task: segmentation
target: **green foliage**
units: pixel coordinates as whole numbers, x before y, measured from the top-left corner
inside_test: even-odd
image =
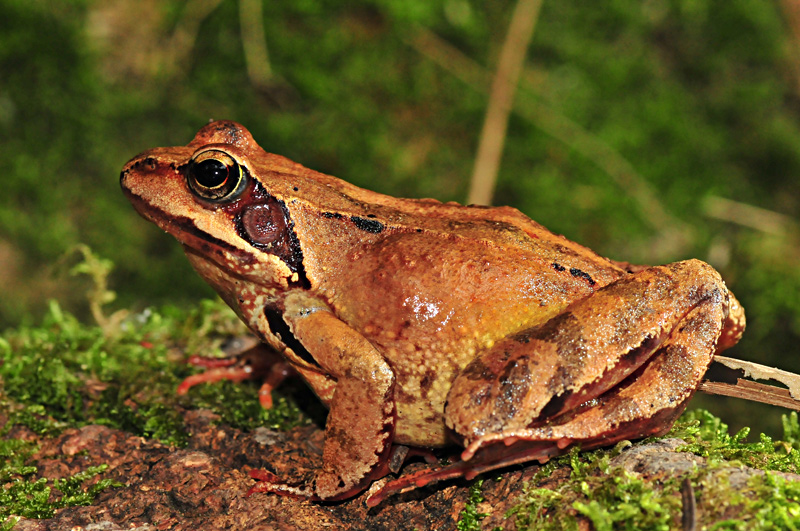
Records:
[[[188,398],[178,399],[175,390],[182,377],[188,375],[187,367],[177,363],[181,351],[207,352],[218,350],[220,339],[245,331],[236,316],[220,302],[205,301],[189,312],[167,307],[160,312],[150,310],[127,318],[120,311],[108,318],[103,315],[103,306],[114,299],[105,282],[112,265],[83,248],[84,262],[73,269],[92,276],[95,286],[89,293],[95,315],[104,326],[85,326],[53,301],[42,325],[20,327],[0,335],[0,377],[2,381],[1,412],[8,417],[0,435],[6,435],[13,425],[23,425],[43,436],[53,436],[66,427],[92,423],[105,425],[178,445],[184,444],[188,436],[181,412],[188,406],[209,408],[229,425],[242,429],[266,426],[284,429],[304,421],[298,408],[284,397],[278,397],[271,411],[260,406],[255,385],[234,385],[229,382],[200,386]],[[50,518],[58,508],[90,504],[98,493],[117,483],[104,479],[85,487],[87,482],[107,469],[107,465],[92,467],[64,479],[33,478],[37,467],[24,465],[37,448],[30,442],[6,438],[0,440],[0,529],[12,529],[16,520],[12,515],[30,518]]]
[[[485,500],[481,491],[483,480],[477,480],[469,487],[469,498],[467,503],[460,513],[458,522],[456,527],[458,531],[481,531],[480,521],[487,515],[484,513],[480,513],[477,506]]]
[[[99,493],[110,487],[121,486],[118,482],[108,479],[101,479],[88,486],[85,484],[108,469],[107,465],[93,466],[71,476],[51,481],[45,478],[33,478],[37,467],[24,465],[37,449],[35,444],[19,439],[0,439],[0,506],[0,522],[3,522],[1,529],[8,530],[13,527],[19,517],[32,518],[51,518],[57,509],[67,507],[89,505]]]
[[[0,339],[0,375],[12,422],[26,425],[38,433],[50,434],[63,427],[98,423],[175,444],[184,444],[187,436],[181,412],[184,407],[208,407],[220,415],[223,421],[235,427],[246,429],[262,425],[284,428],[300,423],[301,416],[295,405],[281,397],[269,411],[260,408],[255,385],[231,385],[224,383],[203,386],[187,398],[176,397],[175,388],[188,373],[188,367],[178,363],[182,351],[208,353],[216,351],[222,335],[241,328],[236,317],[220,303],[207,302],[188,312],[166,307],[162,312],[148,311],[122,322],[116,334],[107,337],[100,327],[83,325],[53,302],[43,324],[39,326],[25,326],[6,332]],[[200,395],[200,400],[194,402],[194,395]]]
[[[266,427],[285,430],[305,422],[301,412],[293,401],[281,396],[276,398],[271,409],[265,410],[254,395],[254,387],[228,381],[223,381],[212,384],[199,386],[190,390],[189,399],[193,407],[210,409],[220,416],[222,422],[233,427],[244,430],[252,430],[258,427]]]
[[[580,514],[589,519],[597,531],[650,529],[657,530],[670,529],[676,513],[680,511],[680,498],[675,496],[675,487],[654,490],[652,484],[619,467],[610,467],[610,461],[626,444],[621,444],[613,449],[604,449],[582,454],[576,451],[557,459],[526,485],[522,496],[523,504],[513,509],[508,516],[515,516],[517,528],[521,530],[537,530],[578,529],[576,515]],[[537,482],[554,469],[569,464],[570,480],[554,490],[535,487]]]
[[[688,444],[681,450],[691,452],[706,458],[713,464],[726,462],[734,465],[740,464],[764,470],[796,473],[800,472],[800,428],[796,411],[783,416],[784,435],[780,441],[775,441],[770,437],[762,433],[757,442],[745,442],[750,430],[746,426],[733,435],[729,434],[727,425],[707,411],[695,410],[685,414],[669,434],[686,440]]]
[[[646,480],[620,467],[611,466],[611,459],[625,447],[624,442],[613,449],[603,449],[584,453],[573,451],[546,464],[526,486],[521,499],[522,503],[509,512],[508,517],[514,517],[518,530],[578,529],[577,516],[586,517],[597,531],[679,529],[681,510],[681,483],[685,477],[691,481],[697,501],[699,525],[712,529],[800,529],[800,482],[788,480],[771,472],[751,477],[744,486],[731,487],[729,472],[742,464],[768,471],[796,471],[800,427],[796,413],[784,417],[784,441],[774,441],[762,434],[758,442],[746,443],[746,429],[731,437],[725,424],[705,411],[698,410],[684,414],[668,436],[684,438],[688,443],[681,450],[695,453],[707,459],[708,466],[697,469],[683,477],[651,478]],[[554,488],[539,487],[540,482],[562,467],[568,467],[569,479]]]

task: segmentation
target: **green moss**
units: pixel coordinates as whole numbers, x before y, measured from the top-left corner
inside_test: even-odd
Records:
[[[267,412],[259,406],[256,383],[235,386],[225,382],[200,387],[188,397],[177,397],[175,388],[193,369],[181,362],[188,353],[209,355],[219,351],[219,345],[223,338],[244,331],[237,318],[221,303],[206,301],[189,311],[167,308],[158,311],[150,310],[119,321],[114,330],[81,324],[53,301],[42,325],[21,327],[7,332],[0,337],[0,375],[6,400],[0,406],[15,423],[24,424],[40,434],[51,434],[67,426],[80,426],[92,423],[101,424],[179,445],[186,443],[187,435],[181,411],[186,408],[207,407],[219,414],[223,422],[242,429],[263,425],[284,429],[300,422],[299,409],[284,398],[277,398],[275,407]]]
[[[189,407],[207,407],[220,416],[221,421],[243,430],[262,425],[285,429],[304,420],[295,405],[284,397],[276,397],[274,408],[266,412],[259,404],[256,383],[242,385],[225,382],[194,387],[190,396],[177,397],[177,385],[193,370],[182,361],[187,354],[209,355],[218,352],[222,339],[246,333],[245,328],[231,311],[219,301],[203,301],[190,310],[181,310],[171,307],[129,315],[123,310],[106,317],[102,308],[115,298],[105,283],[112,264],[97,257],[86,247],[80,249],[84,260],[72,271],[92,276],[94,286],[87,294],[97,326],[83,324],[53,301],[42,324],[9,330],[0,336],[0,376],[2,383],[0,410],[7,420],[0,436],[6,436],[13,425],[25,425],[40,436],[54,436],[67,427],[101,424],[177,445],[185,444],[188,436],[182,412]],[[12,515],[30,518],[50,518],[58,508],[89,504],[100,491],[117,483],[102,479],[89,487],[84,484],[107,469],[107,465],[91,467],[68,478],[50,480],[46,478],[35,479],[36,467],[25,465],[37,449],[33,443],[7,438],[0,440],[0,514],[1,530],[13,527],[15,520]]]
[[[555,460],[544,467],[525,488],[523,495],[523,504],[511,510],[508,516],[514,516],[519,530],[539,530],[578,529],[577,516],[581,515],[589,519],[598,531],[649,529],[670,529],[674,516],[680,509],[680,498],[675,496],[675,486],[655,491],[649,483],[619,467],[610,467],[610,460],[627,445],[623,442],[612,449],[603,449],[582,454],[576,451]],[[570,479],[555,489],[539,488],[537,483],[556,469],[567,465],[570,470]]]
[[[707,458],[710,464],[725,463],[735,466],[740,464],[763,470],[797,473],[800,469],[800,429],[796,412],[782,416],[784,433],[782,440],[776,441],[762,433],[757,442],[746,442],[750,429],[745,427],[733,435],[729,434],[727,425],[706,410],[695,410],[685,414],[670,432],[670,436],[684,439],[688,444],[680,449]]]
[[[478,505],[484,501],[484,498],[481,491],[483,480],[477,480],[470,486],[469,493],[469,499],[459,516],[459,520],[456,527],[458,531],[479,531],[482,529],[480,523],[483,518],[488,515],[478,512]]]
[[[105,471],[108,465],[94,466],[66,478],[51,480],[44,478],[35,478],[37,467],[25,465],[38,448],[34,443],[18,439],[2,439],[0,443],[0,497],[0,530],[12,529],[19,517],[32,518],[51,518],[57,509],[75,506],[89,505],[99,493],[110,487],[121,486],[121,484],[109,479],[102,479],[90,485],[86,483]]]
[[[506,515],[514,518],[519,530],[578,529],[578,517],[586,517],[597,531],[626,530],[659,530],[680,529],[682,509],[681,496],[681,482],[687,478],[692,485],[697,502],[698,529],[800,529],[800,482],[789,480],[770,471],[796,472],[798,456],[798,420],[795,412],[784,418],[784,436],[782,441],[775,441],[762,434],[756,442],[746,442],[747,429],[730,436],[725,424],[706,411],[699,410],[684,414],[668,436],[683,438],[688,443],[679,449],[706,457],[707,465],[684,476],[645,479],[620,467],[610,466],[611,459],[629,443],[622,443],[615,448],[582,453],[574,451],[545,465],[526,486],[519,504]],[[741,464],[768,471],[748,479],[745,486],[730,487],[730,471]],[[553,488],[542,488],[539,483],[560,468],[567,468],[569,478]]]

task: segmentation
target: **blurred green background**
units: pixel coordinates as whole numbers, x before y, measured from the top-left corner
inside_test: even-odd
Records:
[[[465,201],[489,95],[488,91],[515,3],[468,0],[187,0],[0,0],[0,328],[38,320],[50,298],[85,316],[87,281],[68,276],[69,251],[80,241],[117,264],[111,279],[119,307],[138,309],[163,303],[188,304],[214,293],[193,273],[173,239],[138,217],[119,191],[117,176],[125,161],[146,148],[187,143],[209,118],[240,120],[264,148],[358,185],[391,195]],[[660,263],[697,256],[717,266],[747,310],[749,331],[733,355],[800,372],[800,285],[798,215],[800,207],[800,16],[797,0],[608,0],[601,8],[577,1],[545,0],[530,44],[507,133],[494,203],[513,205],[546,226],[609,257],[636,263]],[[714,408],[731,425],[764,416],[755,406],[724,416],[730,400]]]

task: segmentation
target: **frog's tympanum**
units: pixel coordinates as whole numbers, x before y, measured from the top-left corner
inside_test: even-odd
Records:
[[[368,191],[262,150],[243,126],[221,120],[204,126],[188,146],[150,149],[131,160],[121,173],[121,187],[140,214],[178,239],[195,269],[262,340],[281,352],[329,409],[322,467],[307,482],[286,482],[264,470],[253,475],[262,481],[253,490],[320,500],[351,498],[401,464],[405,447],[436,448],[454,441],[464,447],[460,461],[445,467],[399,477],[371,497],[372,505],[387,493],[408,490],[445,477],[466,476],[523,461],[543,461],[577,444],[584,449],[665,432],[686,405],[716,352],[736,344],[744,327],[744,313],[714,268],[692,259],[657,267],[637,267],[609,260],[542,227],[513,208],[464,206],[427,199],[399,199]]]

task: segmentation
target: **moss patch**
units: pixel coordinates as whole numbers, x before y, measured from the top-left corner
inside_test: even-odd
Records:
[[[483,484],[483,480],[477,480],[470,486],[469,499],[459,516],[459,520],[456,527],[458,531],[478,531],[482,530],[480,522],[487,515],[479,511],[478,506],[484,499],[481,489]]]
[[[644,477],[612,464],[612,460],[631,443],[622,443],[614,448],[581,453],[574,451],[545,465],[525,488],[520,505],[508,512],[520,530],[578,529],[579,518],[588,519],[596,531],[681,529],[682,504],[681,492],[687,479],[697,503],[696,517],[698,529],[800,529],[800,482],[785,478],[773,472],[798,472],[798,419],[795,413],[784,417],[784,438],[778,442],[762,434],[756,442],[746,442],[747,428],[731,436],[726,425],[705,410],[687,412],[678,422],[668,436],[682,438],[688,443],[679,450],[705,457],[707,465],[699,466],[683,477]],[[731,473],[743,465],[767,471],[732,485]],[[567,467],[568,479],[553,487],[543,487],[542,482],[556,471]]]
[[[108,469],[107,465],[88,467],[83,471],[65,478],[51,480],[44,478],[36,478],[37,468],[25,464],[37,450],[37,446],[31,442],[14,438],[0,440],[0,508],[0,530],[5,531],[13,528],[20,517],[31,518],[51,518],[57,509],[91,504],[97,495],[104,490],[121,484],[109,479],[101,479],[91,484],[88,482]]]
[[[256,426],[286,428],[301,422],[300,410],[284,398],[278,398],[272,410],[266,411],[259,407],[256,385],[232,385],[228,382],[202,386],[185,398],[175,395],[176,386],[195,369],[181,362],[186,353],[212,354],[218,352],[223,336],[244,332],[235,316],[220,303],[208,301],[187,312],[168,307],[159,311],[149,310],[120,322],[118,327],[110,333],[97,326],[83,325],[53,302],[42,325],[22,327],[8,331],[0,337],[0,372],[5,400],[0,406],[15,423],[24,424],[40,434],[51,434],[64,426],[76,427],[92,423],[105,425],[182,446],[188,438],[180,411],[190,407],[206,407],[218,414],[231,426],[246,429]]]

